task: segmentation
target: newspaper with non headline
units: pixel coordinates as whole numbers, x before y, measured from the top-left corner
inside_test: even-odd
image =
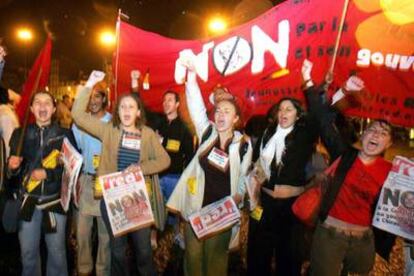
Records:
[[[376,227],[386,231],[410,240],[414,240],[414,162],[406,158],[399,156],[397,156],[393,161],[392,167],[382,188],[379,200],[377,204],[372,224]]]
[[[115,237],[121,236],[127,233],[150,226],[154,223],[154,218],[146,186],[144,177],[141,170],[138,166],[133,166],[133,167],[120,172],[105,175],[99,177],[100,184],[102,188],[104,201],[111,227],[112,232]]]

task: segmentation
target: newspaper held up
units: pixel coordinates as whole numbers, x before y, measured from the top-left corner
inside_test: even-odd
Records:
[[[414,240],[414,162],[406,158],[397,155],[393,161],[393,165],[382,188],[379,200],[377,204],[373,221],[374,226],[383,230],[410,240]]]
[[[62,146],[61,154],[61,158],[64,165],[64,170],[62,175],[61,194],[60,201],[62,208],[67,212],[71,198],[72,191],[76,185],[80,171],[82,166],[83,158],[82,156],[69,141],[67,138],[64,138]]]
[[[144,177],[141,170],[138,166],[134,166],[123,171],[105,175],[98,178],[103,192],[103,196],[113,235],[118,237],[130,232],[146,227],[154,223],[154,218],[149,199]]]
[[[210,204],[201,209],[201,210],[194,213],[189,216],[189,221],[198,239],[204,239],[226,230],[236,223],[240,220],[240,213],[238,208],[231,196],[228,196],[220,200]]]

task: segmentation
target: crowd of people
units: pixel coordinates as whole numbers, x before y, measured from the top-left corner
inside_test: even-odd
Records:
[[[131,72],[131,91],[117,98],[112,114],[107,110],[108,96],[103,72],[93,71],[84,85],[80,87],[73,103],[67,97],[59,104],[50,92],[38,91],[31,97],[30,106],[35,122],[21,127],[10,103],[8,90],[2,87],[0,92],[1,184],[2,193],[19,199],[19,210],[16,228],[19,240],[23,275],[41,275],[40,242],[44,235],[47,252],[46,275],[68,275],[66,241],[67,227],[75,227],[77,250],[76,275],[131,275],[131,263],[140,275],[156,275],[157,271],[153,260],[153,250],[157,240],[156,230],[149,226],[118,236],[113,234],[97,177],[138,166],[145,176],[157,175],[165,206],[169,212],[166,221],[184,251],[183,265],[184,275],[228,275],[229,249],[238,246],[240,222],[206,239],[198,239],[189,222],[189,215],[229,195],[240,209],[250,204],[246,185],[255,184],[259,189],[259,202],[249,218],[247,249],[247,275],[302,275],[304,260],[310,260],[309,275],[346,275],[351,272],[366,276],[373,268],[376,250],[390,251],[394,237],[374,230],[371,225],[375,204],[392,164],[383,158],[384,152],[393,144],[393,126],[385,120],[374,120],[363,131],[358,149],[351,145],[336,124],[340,112],[336,108],[336,103],[346,97],[347,93],[360,91],[365,85],[357,76],[350,77],[330,102],[326,94],[329,78],[322,85],[315,84],[311,77],[312,63],[306,59],[301,67],[304,95],[308,106],[293,98],[282,98],[269,110],[267,126],[253,140],[243,131],[241,113],[237,98],[222,87],[215,91],[213,116],[210,120],[198,83],[193,59],[183,58],[178,61],[187,69],[185,96],[189,113],[195,132],[195,138],[179,115],[181,100],[178,92],[169,90],[164,93],[162,105],[164,113],[156,119],[154,114],[146,114],[146,109],[139,95],[139,71]],[[83,155],[83,164],[80,176],[80,196],[78,208],[72,207],[73,222],[67,223],[67,216],[59,202],[63,166],[61,162],[46,166],[43,161],[62,146],[63,138],[67,138]],[[324,173],[325,169],[332,172],[332,181],[323,198],[315,229],[310,230],[292,211],[292,205],[308,188],[313,175]],[[325,147],[324,157],[314,164],[314,156],[321,153],[320,147]],[[0,75],[5,62],[3,50],[0,46]],[[95,230],[98,246],[95,258],[93,234]],[[7,215],[2,214],[3,224],[8,224]],[[128,261],[128,252],[132,252],[132,261]],[[305,240],[310,235],[311,243]]]

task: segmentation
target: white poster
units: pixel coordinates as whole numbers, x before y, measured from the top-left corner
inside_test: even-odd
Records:
[[[198,239],[207,238],[225,230],[229,228],[240,220],[240,213],[238,208],[231,196],[228,196],[218,201],[213,203],[212,203],[202,208],[200,211],[196,212],[189,216],[189,221]]]
[[[406,158],[398,156],[393,160],[393,166],[382,188],[381,194],[376,208],[373,223],[374,226],[383,230],[414,241],[414,162]]]
[[[64,166],[64,170],[62,176],[61,192],[61,196],[60,201],[63,208],[66,212],[68,210],[72,192],[72,190],[76,183],[82,166],[83,158],[81,154],[77,152],[77,151],[72,145],[66,137],[64,139],[62,146],[61,155]]]

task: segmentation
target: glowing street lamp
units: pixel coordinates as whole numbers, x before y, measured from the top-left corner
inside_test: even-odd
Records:
[[[214,17],[210,19],[208,23],[208,29],[210,33],[215,34],[219,34],[224,33],[227,29],[228,25],[225,19],[221,17]]]
[[[33,38],[33,34],[31,30],[27,28],[19,28],[17,31],[17,38],[23,42],[25,43],[30,42]]]
[[[113,32],[106,30],[104,31],[102,31],[99,35],[99,40],[102,46],[106,47],[107,48],[112,48],[115,46],[116,40],[115,34]]]
[[[98,40],[102,48],[104,49],[102,55],[103,53],[103,69],[107,74],[107,76],[110,76],[110,62],[107,60],[110,60],[109,55],[114,50],[116,43],[116,37],[114,33],[114,32],[109,29],[104,29],[98,33]]]
[[[33,39],[33,33],[30,29],[26,27],[21,27],[23,28],[18,28],[16,32],[17,39],[21,41],[23,43],[24,49],[24,74],[26,78],[28,74],[28,45]]]

